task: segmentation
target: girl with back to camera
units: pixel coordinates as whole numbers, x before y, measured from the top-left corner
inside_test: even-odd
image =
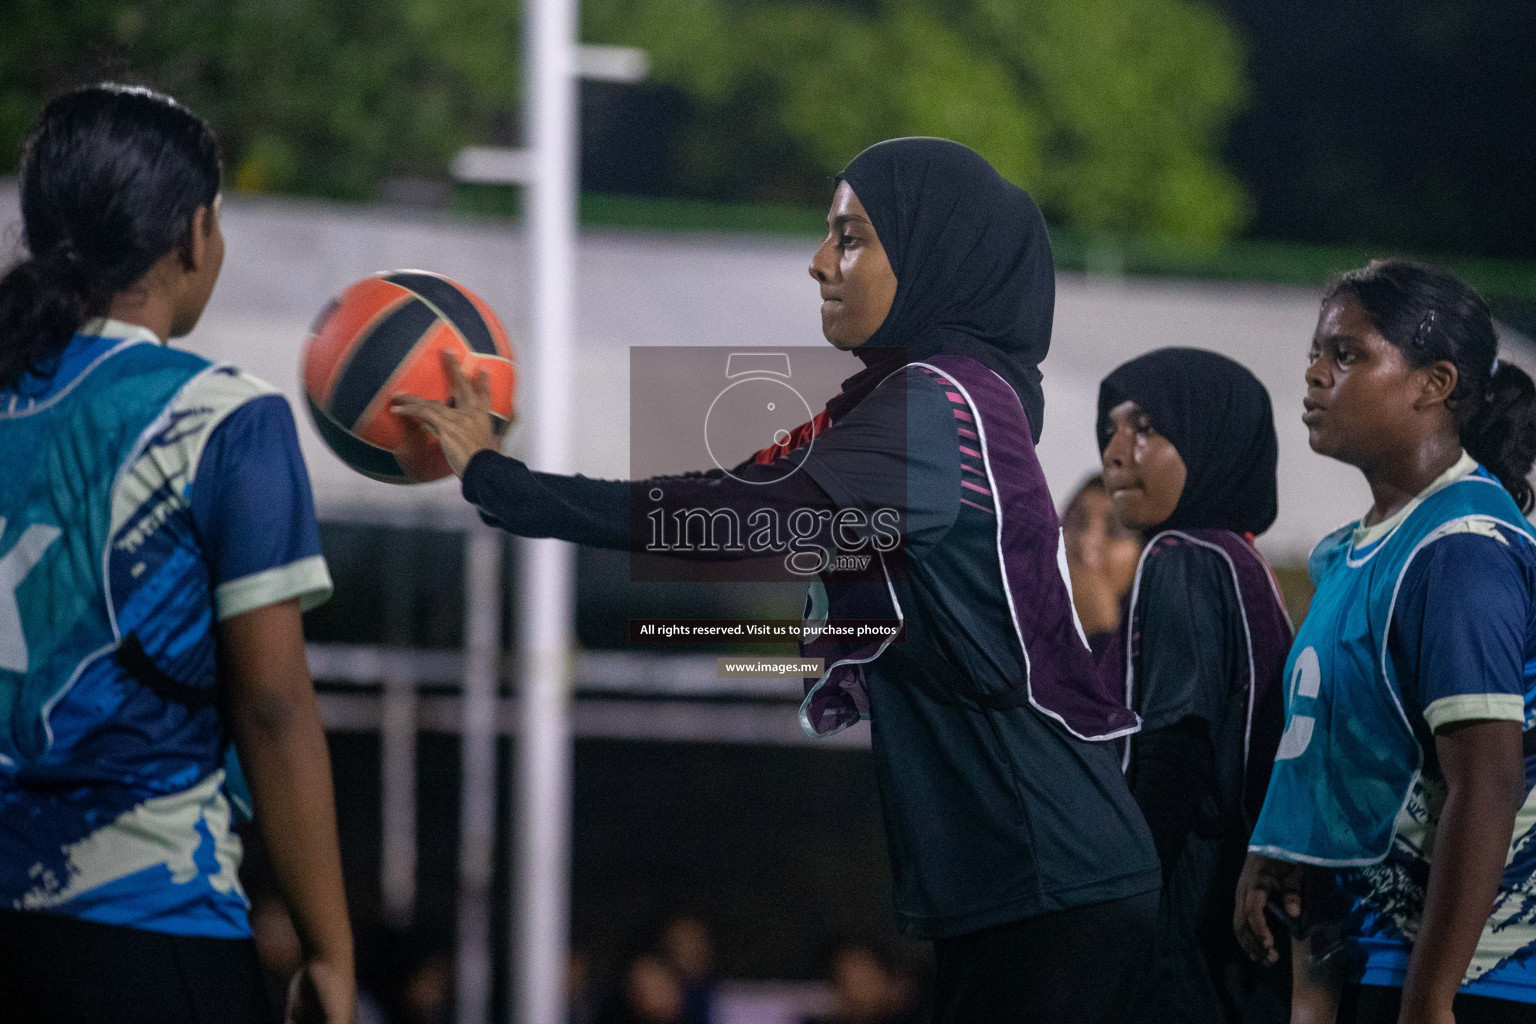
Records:
[[[20,197],[27,257],[0,279],[0,559],[0,1002],[7,1018],[47,1024],[266,1024],[270,1016],[239,879],[240,841],[232,831],[224,764],[232,740],[246,769],[259,827],[304,948],[304,965],[290,988],[288,1020],[345,1024],[354,1016],[352,945],[342,886],[328,754],[305,661],[300,612],[331,592],[306,475],[287,403],[269,385],[165,344],[193,330],[216,283],[225,250],[219,224],[220,167],[214,137],[201,121],[168,97],[140,88],[101,84],[50,101],[21,156]]]
[[[970,149],[941,139],[902,139],[870,147],[846,168],[834,193],[827,237],[812,259],[825,337],[866,364],[820,414],[785,440],[726,472],[629,482],[546,475],[496,453],[483,385],[466,381],[455,365],[455,407],[403,397],[396,407],[424,422],[440,440],[469,500],[509,531],[621,549],[644,546],[648,510],[723,509],[811,513],[828,523],[844,512],[901,508],[905,576],[887,577],[882,554],[868,577],[849,579],[827,570],[813,586],[808,619],[902,619],[905,641],[811,647],[827,668],[802,705],[802,725],[817,736],[837,731],[868,715],[892,863],[898,921],[908,934],[934,940],[938,959],[935,1020],[944,1024],[1118,1021],[1150,943],[1159,881],[1154,850],[1107,741],[1136,728],[1135,716],[1103,690],[1073,614],[1059,524],[1033,449],[1044,409],[1037,366],[1049,347],[1055,277],[1044,222],[1032,201]],[[837,813],[835,792],[807,794],[808,813]]]
[[[1222,355],[1196,349],[1172,348],[1150,352],[1115,369],[1101,384],[1098,407],[1103,478],[1121,521],[1148,534],[1125,613],[1101,665],[1142,719],[1142,731],[1124,741],[1128,783],[1149,824],[1161,860],[1163,881],[1155,959],[1144,994],[1128,1020],[1160,1024],[1189,1021],[1261,1024],[1286,1018],[1284,985],[1246,960],[1229,929],[1233,893],[1270,772],[1282,716],[1280,677],[1293,632],[1271,572],[1252,542],[1272,525],[1277,513],[1277,442],[1268,392],[1249,370]]]
[[[1308,562],[1317,589],[1287,664],[1287,724],[1239,890],[1235,926],[1252,956],[1273,961],[1275,944],[1265,905],[1279,906],[1307,943],[1296,954],[1297,1021],[1474,1023],[1536,1020],[1536,732],[1536,544],[1525,516],[1534,504],[1528,476],[1536,454],[1536,389],[1525,372],[1500,360],[1489,308],[1473,290],[1442,269],[1402,260],[1383,260],[1344,275],[1325,296],[1309,356],[1304,419],[1313,450],[1360,468],[1374,497],[1364,516],[1323,538]],[[1352,910],[1332,921],[1326,895],[1333,874]]]

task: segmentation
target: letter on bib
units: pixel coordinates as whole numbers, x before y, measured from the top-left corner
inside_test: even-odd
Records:
[[[1292,709],[1298,699],[1314,699],[1319,695],[1321,682],[1320,664],[1316,650],[1309,645],[1298,654],[1290,682],[1290,699]],[[1293,710],[1287,729],[1282,737],[1275,756],[1276,760],[1292,759],[1299,756],[1307,749],[1313,732],[1315,721],[1314,717],[1297,713]]]

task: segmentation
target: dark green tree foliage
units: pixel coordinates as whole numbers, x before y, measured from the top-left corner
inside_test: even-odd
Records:
[[[684,89],[694,113],[680,148],[683,176],[718,194],[746,191],[755,199],[793,203],[826,196],[827,178],[865,145],[892,136],[920,134],[952,137],[979,150],[1011,179],[1031,190],[1054,219],[1087,228],[1172,235],[1210,242],[1228,237],[1244,223],[1247,204],[1240,186],[1218,161],[1226,126],[1243,102],[1245,86],[1240,45],[1219,15],[1191,0],[767,0],[585,0],[584,23],[587,38],[642,46],[652,54],[654,77]]]
[[[583,0],[584,38],[647,48],[655,82],[681,99],[682,115],[669,121],[663,190],[672,194],[799,204],[824,202],[830,176],[865,145],[894,135],[943,135],[970,144],[1037,197],[1053,219],[1085,228],[1218,241],[1233,235],[1247,217],[1244,191],[1218,160],[1221,139],[1245,97],[1241,49],[1220,16],[1194,0]],[[389,175],[442,176],[453,153],[467,142],[511,142],[518,119],[520,4],[509,0],[11,0],[0,48],[0,167],[12,165],[19,142],[49,93],[104,75],[142,81],[175,93],[214,124],[224,143],[231,181],[238,188],[367,199]]]
[[[106,77],[149,84],[173,93],[213,124],[220,136],[230,183],[248,190],[298,192],[342,198],[370,198],[386,175],[441,175],[458,146],[496,138],[519,101],[517,58],[521,27],[518,7],[499,0],[77,0],[8,0],[4,32],[0,34],[0,167],[13,167],[19,144],[47,97],[62,88]]]

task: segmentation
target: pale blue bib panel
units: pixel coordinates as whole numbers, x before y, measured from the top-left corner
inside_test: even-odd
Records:
[[[331,589],[291,414],[274,389],[231,368],[162,345],[145,329],[105,320],[81,330],[45,371],[0,394],[0,908],[52,913],[173,934],[236,938],[250,935],[225,770],[230,746],[218,706],[216,622],[294,596],[308,607]]]
[[[35,405],[25,405],[3,417],[4,481],[0,489],[0,552],[6,552],[0,579],[0,608],[0,766],[44,770],[53,736],[48,717],[52,707],[95,660],[112,651],[138,618],[132,599],[138,592],[113,593],[114,575],[132,574],[127,544],[109,546],[113,525],[113,498],[120,474],[182,387],[211,365],[201,357],[140,342],[101,337],[94,359],[111,362],[111,372],[83,372],[66,388]]]
[[[1527,521],[1499,481],[1482,468],[1432,493],[1385,537],[1357,550],[1352,545],[1353,523],[1329,535],[1313,550],[1308,566],[1316,591],[1285,666],[1287,721],[1264,806],[1251,838],[1250,849],[1279,859],[1331,867],[1354,867],[1378,863],[1390,853],[1397,821],[1423,766],[1423,751],[1410,723],[1424,709],[1407,707],[1386,648],[1398,589],[1410,561],[1425,545],[1451,532],[1474,532],[1500,524],[1534,544]]]

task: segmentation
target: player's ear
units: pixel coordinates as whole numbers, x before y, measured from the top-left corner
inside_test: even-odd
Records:
[[[1436,406],[1447,403],[1453,394],[1459,378],[1459,373],[1454,363],[1448,360],[1437,360],[1422,369],[1422,387],[1421,396],[1416,406],[1423,408]]]
[[[208,259],[210,246],[216,223],[215,205],[198,206],[192,215],[188,229],[181,246],[181,260],[185,271],[193,273],[201,269]]]

